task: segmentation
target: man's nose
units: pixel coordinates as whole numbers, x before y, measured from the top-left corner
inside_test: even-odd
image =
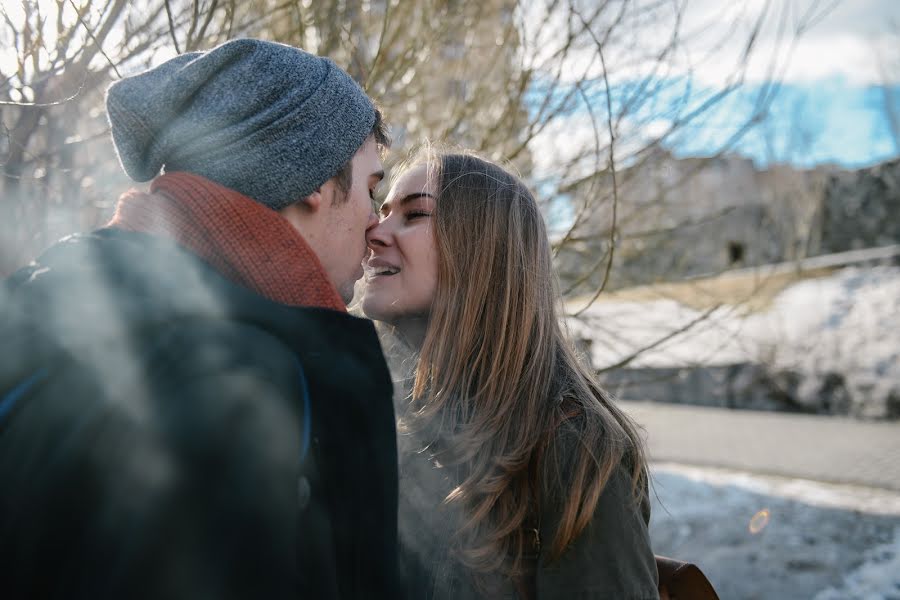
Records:
[[[373,228],[379,224],[379,218],[374,210],[370,213],[366,227],[366,232],[370,231]]]

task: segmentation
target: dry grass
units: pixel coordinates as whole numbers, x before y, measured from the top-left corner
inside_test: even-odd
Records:
[[[764,311],[769,308],[777,295],[791,284],[804,280],[822,277],[831,273],[833,269],[825,268],[802,271],[775,270],[766,266],[758,269],[726,273],[713,277],[633,287],[603,293],[596,302],[644,302],[658,300],[672,300],[699,311],[706,310],[719,305],[739,306],[748,313]],[[580,308],[590,297],[570,299],[566,304]]]

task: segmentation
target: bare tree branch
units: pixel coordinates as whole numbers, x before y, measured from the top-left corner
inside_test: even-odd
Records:
[[[96,36],[90,27],[80,14],[78,14],[78,19],[96,45],[96,49],[107,61],[110,66],[119,78],[122,78],[115,64],[106,53],[103,49],[101,40],[108,34],[108,28],[101,32],[100,39]],[[113,9],[114,13],[118,13],[124,5],[124,0],[116,3],[118,8]],[[107,23],[111,23],[115,21],[118,14],[108,17]],[[74,0],[70,0],[70,3],[77,13],[78,10],[74,3]]]
[[[170,4],[170,0],[164,0],[164,3],[168,21],[169,27],[169,32],[175,49],[178,54],[181,54],[181,52],[175,32],[175,27]]]

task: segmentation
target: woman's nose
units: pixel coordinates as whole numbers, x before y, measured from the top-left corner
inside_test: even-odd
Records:
[[[376,222],[367,230],[366,235],[367,244],[370,249],[374,249],[376,247],[384,247],[390,245],[391,241],[390,225],[385,219],[379,222],[376,217]]]

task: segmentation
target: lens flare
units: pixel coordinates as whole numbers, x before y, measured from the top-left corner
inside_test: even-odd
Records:
[[[748,528],[749,532],[754,535],[759,533],[768,525],[770,518],[770,511],[767,509],[762,509],[751,518]]]

